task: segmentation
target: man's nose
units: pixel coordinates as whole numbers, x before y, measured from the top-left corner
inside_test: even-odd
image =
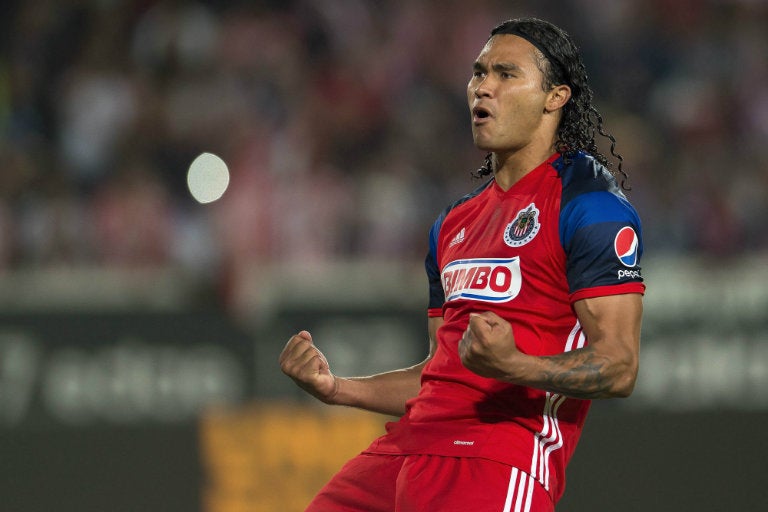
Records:
[[[476,84],[474,89],[474,93],[476,97],[485,97],[493,95],[494,86],[493,79],[488,75]]]

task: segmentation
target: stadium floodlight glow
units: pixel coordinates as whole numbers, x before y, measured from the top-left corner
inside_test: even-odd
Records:
[[[196,157],[190,166],[187,175],[187,184],[190,192],[194,199],[201,204],[206,204],[218,200],[225,192],[229,184],[230,177],[228,168],[224,160],[214,154],[205,152]]]

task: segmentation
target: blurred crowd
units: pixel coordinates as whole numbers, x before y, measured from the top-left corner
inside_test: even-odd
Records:
[[[20,0],[3,2],[0,21],[0,270],[77,266],[120,267],[175,266],[203,279],[234,280],[247,269],[277,261],[307,265],[347,259],[420,260],[426,251],[427,230],[445,205],[477,185],[470,176],[485,156],[472,145],[465,91],[472,63],[494,25],[508,18],[533,14],[565,27],[582,49],[605,128],[616,136],[632,189],[628,194],[643,216],[646,253],[693,253],[721,258],[768,249],[768,28],[768,2],[757,0],[386,0],[185,1],[181,0]],[[230,187],[221,200],[209,205],[195,204],[186,187],[186,172],[193,159],[204,150],[222,156],[231,171]]]

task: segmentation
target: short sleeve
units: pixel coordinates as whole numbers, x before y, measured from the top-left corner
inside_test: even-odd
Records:
[[[560,237],[566,256],[566,273],[571,302],[584,298],[625,293],[644,293],[645,288],[639,263],[643,252],[641,221],[635,210],[623,196],[607,190],[583,193],[573,198],[562,208],[560,216]]]
[[[430,317],[442,316],[442,309],[445,299],[437,256],[438,246],[438,240],[440,229],[444,217],[442,214],[435,222],[429,232],[429,250],[425,260],[425,268],[428,278],[429,292],[428,315]]]

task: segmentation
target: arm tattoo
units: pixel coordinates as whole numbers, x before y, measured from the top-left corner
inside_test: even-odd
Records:
[[[596,355],[589,346],[577,351],[546,357],[552,364],[552,368],[545,370],[543,374],[543,388],[575,398],[588,399],[610,397],[611,375],[608,375],[608,361],[603,357]]]

